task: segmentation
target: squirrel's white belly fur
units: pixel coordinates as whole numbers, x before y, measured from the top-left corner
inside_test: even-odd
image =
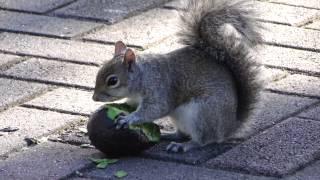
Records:
[[[194,132],[194,127],[197,127],[193,124],[198,122],[194,121],[198,116],[199,108],[199,104],[193,101],[188,102],[190,103],[186,103],[181,105],[174,110],[170,115],[171,119],[172,117],[172,121],[176,126],[178,130],[187,135],[193,135],[198,133]]]

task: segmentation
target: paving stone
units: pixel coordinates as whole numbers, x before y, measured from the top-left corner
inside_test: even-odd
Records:
[[[146,180],[150,179],[157,180],[171,180],[175,179],[184,180],[192,180],[196,179],[207,180],[217,179],[222,180],[230,180],[232,179],[236,180],[246,179],[268,179],[270,178],[263,177],[253,176],[218,170],[212,170],[204,168],[186,165],[166,162],[145,159],[129,158],[127,159],[122,159],[115,164],[111,165],[107,168],[102,170],[100,169],[96,169],[90,172],[84,173],[84,177],[95,179],[115,179],[114,173],[120,170],[126,171],[129,175],[124,179],[137,179]]]
[[[29,79],[47,81],[58,83],[62,83],[72,85],[80,86],[84,86],[93,88],[95,84],[95,77],[99,68],[94,66],[81,65],[56,61],[47,60],[41,59],[33,58],[23,62],[7,70],[3,74],[9,75],[21,78],[25,78]]]
[[[86,39],[102,41],[111,42],[115,42],[121,40],[128,44],[143,47],[156,43],[173,34],[177,31],[177,24],[178,16],[177,11],[173,10],[159,9],[156,9],[143,13],[138,16],[133,17],[120,22],[114,25],[108,26],[103,29],[92,34],[90,34],[84,37]]]
[[[258,58],[259,57],[264,65],[268,65],[274,67],[282,68],[301,71],[311,73],[315,73],[319,74],[320,72],[320,53],[313,52],[293,49],[287,48],[278,47],[270,46],[264,46],[266,47],[260,49]]]
[[[1,91],[0,98],[0,111],[2,111],[7,108],[14,105],[21,103],[38,95],[44,92],[50,88],[48,85],[36,83],[27,82],[10,79],[8,79],[0,78],[0,93]]]
[[[21,57],[13,55],[4,54],[0,53],[0,71],[2,71],[8,68],[14,64],[15,64],[21,61],[22,59]]]
[[[173,51],[184,47],[184,45],[179,43],[179,38],[176,36],[171,36],[162,41],[154,43],[153,46],[150,47],[142,52],[147,54],[149,53],[156,54],[164,54],[169,53]]]
[[[28,105],[38,106],[53,109],[63,110],[78,113],[89,115],[92,112],[96,110],[99,106],[103,105],[103,103],[98,103],[93,101],[92,98],[93,92],[86,91],[82,90],[72,89],[62,88],[58,88],[26,103]]]
[[[180,154],[168,153],[166,151],[166,146],[170,143],[166,143],[164,142],[157,145],[155,146],[143,153],[143,156],[146,157],[155,159],[185,163],[190,164],[200,164],[206,161],[211,158],[215,157],[229,150],[236,145],[234,144],[215,144],[209,145],[203,148],[185,153]]]
[[[283,176],[294,172],[294,171],[310,162],[316,158],[319,158],[320,146],[320,141],[319,136],[320,122],[309,120],[304,120],[296,118],[290,118],[284,122],[254,137],[212,160],[208,161],[207,167],[216,168],[214,167],[240,170],[248,172],[274,176]]]
[[[47,12],[47,11],[67,3],[71,2],[73,0],[45,0],[47,1],[39,0],[0,0],[0,7],[5,8],[18,10],[29,11],[33,12],[42,13]]]
[[[35,33],[45,35],[49,35],[63,37],[69,37],[69,38],[74,36],[88,31],[100,25],[95,23],[65,19],[38,15],[34,15],[7,11],[0,11],[0,29],[13,30],[11,31],[26,32]]]
[[[300,6],[312,8],[315,8],[320,9],[320,2],[317,0],[270,0],[268,1],[274,2],[287,4],[291,5]]]
[[[91,164],[89,157],[96,155],[98,151],[91,149],[85,149],[75,146],[58,143],[47,142],[28,149],[22,152],[12,154],[9,158],[4,161],[0,161],[0,175],[1,179],[59,179],[64,177],[77,170],[85,167]]]
[[[298,115],[299,117],[311,119],[318,120],[320,120],[320,107],[319,105],[313,108],[311,108],[305,111]]]
[[[304,23],[311,19],[319,12],[318,10],[308,9],[300,7],[289,6],[287,5],[264,2],[255,1],[253,8],[255,10],[259,13],[256,14],[258,14],[257,18],[264,20],[282,23],[292,25],[299,25]]]
[[[7,51],[14,53],[32,55],[41,56],[45,57],[52,58],[64,59],[72,61],[78,61],[86,63],[96,63],[100,64],[106,60],[112,58],[112,54],[114,51],[114,47],[92,43],[86,43],[75,41],[57,39],[26,35],[9,33],[0,33],[0,50]]]
[[[268,89],[286,92],[292,93],[296,93],[304,95],[320,97],[320,88],[319,90],[320,85],[320,78],[316,77],[295,74],[275,83],[270,84],[270,86],[268,86]]]
[[[18,150],[27,145],[23,138],[27,137],[37,137],[52,133],[56,130],[68,124],[68,123],[80,120],[80,119],[84,117],[58,113],[54,112],[31,109],[19,107],[14,107],[16,108],[11,108],[1,113],[0,116],[1,128],[10,127],[16,127],[20,129],[15,132],[3,134],[0,138],[0,142],[1,146],[0,153],[2,155],[14,150]]]
[[[252,124],[250,125],[252,128],[252,132],[249,134],[254,134],[274,125],[278,123],[285,118],[290,116],[295,113],[319,101],[312,99],[294,96],[284,95],[273,93],[266,93],[266,92],[262,94],[261,101],[261,105],[259,105],[255,112],[252,116]]]
[[[313,23],[309,24],[306,26],[305,25],[306,28],[320,30],[320,20],[315,20]]]
[[[289,177],[285,178],[287,180],[313,180],[320,179],[320,161],[316,161],[316,162],[312,164],[304,169]]]
[[[269,83],[267,84],[273,83],[282,79],[288,76],[289,75],[291,75],[286,71],[277,69],[267,68],[262,68],[262,73],[261,77],[262,76],[264,81],[266,82],[264,83]]]
[[[280,45],[291,46],[299,48],[304,48],[314,50],[320,50],[320,44],[318,43],[318,39],[320,39],[320,31],[308,29],[287,26],[268,23],[262,23],[262,24],[266,29],[262,31],[262,33],[263,37],[266,42]]]
[[[75,17],[86,18],[103,21],[110,23],[114,23],[127,17],[135,14],[139,11],[143,11],[160,5],[166,2],[166,0],[128,0],[108,0],[110,1],[102,0],[80,0],[70,5],[60,9],[54,12],[56,14],[66,16],[71,16]]]

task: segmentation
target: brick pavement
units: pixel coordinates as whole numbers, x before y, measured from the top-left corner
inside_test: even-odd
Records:
[[[251,138],[237,144],[214,144],[199,150],[180,155],[168,154],[164,151],[165,141],[137,157],[123,158],[117,163],[103,170],[96,169],[88,158],[94,156],[102,157],[101,153],[94,149],[85,149],[78,146],[89,141],[81,132],[90,113],[102,104],[91,101],[92,90],[98,67],[112,56],[113,48],[112,44],[121,39],[125,41],[140,53],[165,53],[181,47],[174,34],[178,30],[176,26],[177,12],[184,3],[180,1],[152,0],[110,0],[0,0],[0,129],[8,127],[19,129],[13,132],[0,132],[0,179],[110,179],[117,170],[124,170],[129,173],[127,179],[305,179],[320,179],[320,83],[320,46],[318,42],[320,38],[320,4],[318,0],[268,0],[254,1],[254,8],[262,13],[256,18],[268,28],[264,31],[265,47],[261,48],[260,56],[262,64],[266,66],[266,74],[270,82],[263,94],[263,101],[258,113],[254,115],[253,132]],[[25,137],[48,140],[34,146],[28,146]],[[162,119],[161,123],[170,128],[170,124]]]

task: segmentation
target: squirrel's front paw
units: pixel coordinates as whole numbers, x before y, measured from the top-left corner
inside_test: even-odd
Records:
[[[116,120],[116,129],[125,129],[129,128],[129,125],[134,124],[139,120],[136,117],[128,115],[129,116],[119,116]]]
[[[197,144],[192,141],[187,141],[189,142],[182,143],[172,142],[166,147],[166,151],[169,153],[184,153],[189,151],[193,149],[199,148],[201,146]]]

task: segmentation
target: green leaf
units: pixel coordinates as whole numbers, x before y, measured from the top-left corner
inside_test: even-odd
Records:
[[[110,119],[115,120],[115,119],[119,114],[124,113],[126,112],[124,111],[119,109],[111,106],[109,105],[107,105],[107,115]]]
[[[97,165],[96,167],[100,169],[105,169],[109,164],[109,163],[105,161],[103,162],[102,162],[98,164]]]
[[[119,159],[106,159],[106,162],[110,163],[108,164],[113,164],[119,161],[117,160]]]
[[[102,159],[90,158],[90,160],[94,162],[94,163],[98,165],[95,167],[102,169],[106,168],[109,164],[112,164],[118,162],[118,159]]]
[[[128,173],[122,170],[118,171],[114,174],[117,178],[122,178],[127,176],[128,174]]]
[[[141,130],[151,143],[152,142],[156,142],[156,143],[160,141],[160,130],[159,126],[153,123],[143,123],[145,124],[137,125],[132,125],[131,124],[130,129],[134,130],[139,131]]]
[[[90,159],[90,160],[97,164],[98,164],[104,161],[104,159],[88,158]]]

